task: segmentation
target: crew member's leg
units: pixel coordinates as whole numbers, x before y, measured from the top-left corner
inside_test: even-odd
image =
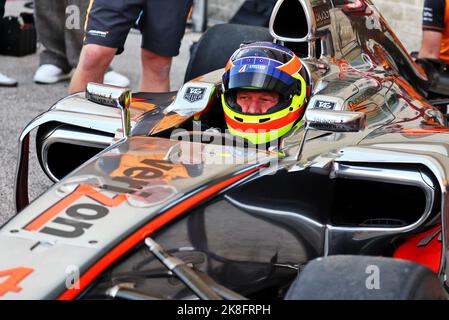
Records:
[[[87,44],[83,46],[80,57],[80,61],[72,78],[69,89],[69,93],[73,93],[85,90],[86,85],[90,82],[103,83],[105,73],[112,61],[118,49],[101,46],[94,44]]]
[[[88,82],[103,82],[104,75],[106,71],[118,50],[121,51],[131,28],[137,19],[139,14],[143,7],[142,0],[91,0],[87,14],[84,46],[82,50],[79,63],[71,82],[69,90],[70,93],[83,91]]]
[[[82,0],[67,0],[67,7],[66,11],[68,16],[67,17],[69,24],[65,31],[65,36],[66,54],[69,65],[73,68],[77,67],[79,61],[81,50],[83,46],[85,21],[86,21],[86,15],[90,1]],[[128,78],[112,70],[109,66],[104,77],[104,82],[107,83],[119,86],[128,86],[130,82]],[[69,25],[73,23],[73,27]]]
[[[44,83],[49,84],[68,79],[70,76],[71,67],[68,62],[66,54],[65,34],[66,24],[66,16],[65,11],[67,2],[58,0],[35,0],[35,15],[36,27],[39,40],[45,48],[40,55],[40,65],[34,76],[34,80],[39,83]]]
[[[167,57],[156,54],[146,49],[142,48],[141,52],[142,68],[142,77],[140,87],[140,92],[168,92],[170,89],[170,72],[172,60],[172,57]]]
[[[170,70],[173,56],[178,56],[182,38],[185,32],[187,17],[192,4],[192,0],[146,0],[146,7],[143,25],[142,60],[142,72],[141,91],[154,92],[158,92],[169,91],[170,81]]]

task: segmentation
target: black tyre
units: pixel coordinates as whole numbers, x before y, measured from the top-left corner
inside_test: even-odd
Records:
[[[238,49],[241,43],[251,41],[274,41],[267,28],[253,26],[233,24],[220,24],[212,27],[205,32],[196,44],[192,46],[190,58],[185,77],[185,82],[210,72],[224,67],[234,51]]]
[[[448,297],[438,278],[430,269],[418,264],[403,260],[379,257],[361,256],[328,256],[330,257],[316,259],[309,263],[300,274],[290,288],[286,296],[287,300],[402,300],[446,300]]]

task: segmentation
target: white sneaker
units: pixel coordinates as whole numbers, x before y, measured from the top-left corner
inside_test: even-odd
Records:
[[[13,87],[17,86],[17,81],[14,79],[10,78],[5,75],[1,73],[0,74],[0,87]]]
[[[39,67],[36,72],[34,76],[34,80],[36,83],[43,84],[52,84],[65,80],[70,79],[70,72],[68,73],[64,73],[62,69],[54,65],[48,64],[44,64]]]
[[[128,87],[130,84],[130,80],[125,76],[119,73],[112,70],[112,71],[107,72],[104,77],[104,83],[106,84],[118,86],[123,87]]]

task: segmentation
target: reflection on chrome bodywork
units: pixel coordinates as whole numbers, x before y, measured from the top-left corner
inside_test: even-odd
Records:
[[[311,94],[307,108],[305,125],[299,125],[280,141],[280,147],[267,152],[194,140],[199,131],[189,131],[198,121],[196,115],[219,106],[221,70],[206,75],[184,85],[179,93],[155,94],[134,94],[130,107],[132,131],[128,140],[117,141],[121,124],[119,110],[88,101],[80,94],[66,98],[28,125],[22,132],[16,188],[16,205],[24,211],[0,230],[0,237],[6,248],[13,247],[18,250],[0,250],[0,261],[27,263],[45,273],[61,273],[62,265],[77,264],[88,270],[108,252],[114,252],[117,265],[105,263],[105,276],[86,290],[93,297],[116,284],[109,281],[116,276],[121,279],[136,271],[160,274],[161,265],[140,248],[144,237],[149,235],[176,256],[206,272],[216,281],[241,294],[255,294],[275,282],[279,293],[302,266],[315,257],[338,254],[392,255],[391,249],[408,236],[442,225],[442,248],[439,275],[444,282],[449,275],[449,127],[443,114],[425,100],[426,76],[414,62],[370,0],[281,0],[276,4],[270,24],[271,35],[302,56]],[[30,130],[38,128],[43,168],[54,181],[58,180],[48,155],[57,144],[79,145],[92,148],[105,149],[71,173],[28,207],[27,179]],[[159,278],[141,277],[142,287],[165,298],[190,298],[192,293],[165,274]],[[61,277],[50,283],[42,283],[35,279],[22,293],[24,297],[54,298],[63,292]],[[51,249],[41,248],[46,259],[35,259],[28,248],[38,241],[52,244]],[[187,123],[192,124],[189,129],[167,139],[173,130]],[[218,132],[212,131],[205,136],[227,138]],[[121,245],[124,240],[133,243],[125,250]],[[96,218],[83,219],[88,211]]]

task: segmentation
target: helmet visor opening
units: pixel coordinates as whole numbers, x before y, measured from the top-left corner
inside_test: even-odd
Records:
[[[290,97],[293,93],[299,89],[298,83],[295,79],[281,71],[277,70],[269,73],[255,72],[243,72],[236,68],[232,68],[229,72],[228,76],[225,76],[224,83],[226,90],[239,89],[254,89],[277,92],[280,96],[280,100]]]
[[[262,113],[255,113],[243,112],[242,107],[237,101],[237,94],[239,90],[250,90],[247,88],[237,88],[239,89],[234,89],[227,91],[224,95],[224,99],[228,107],[237,112],[243,115],[269,115],[283,109],[287,107],[291,104],[291,99],[283,98],[280,94],[278,103],[270,108],[266,111]],[[252,88],[251,90],[257,91],[261,89]],[[266,118],[265,121],[267,121],[271,118]],[[265,91],[267,90],[262,90]]]

